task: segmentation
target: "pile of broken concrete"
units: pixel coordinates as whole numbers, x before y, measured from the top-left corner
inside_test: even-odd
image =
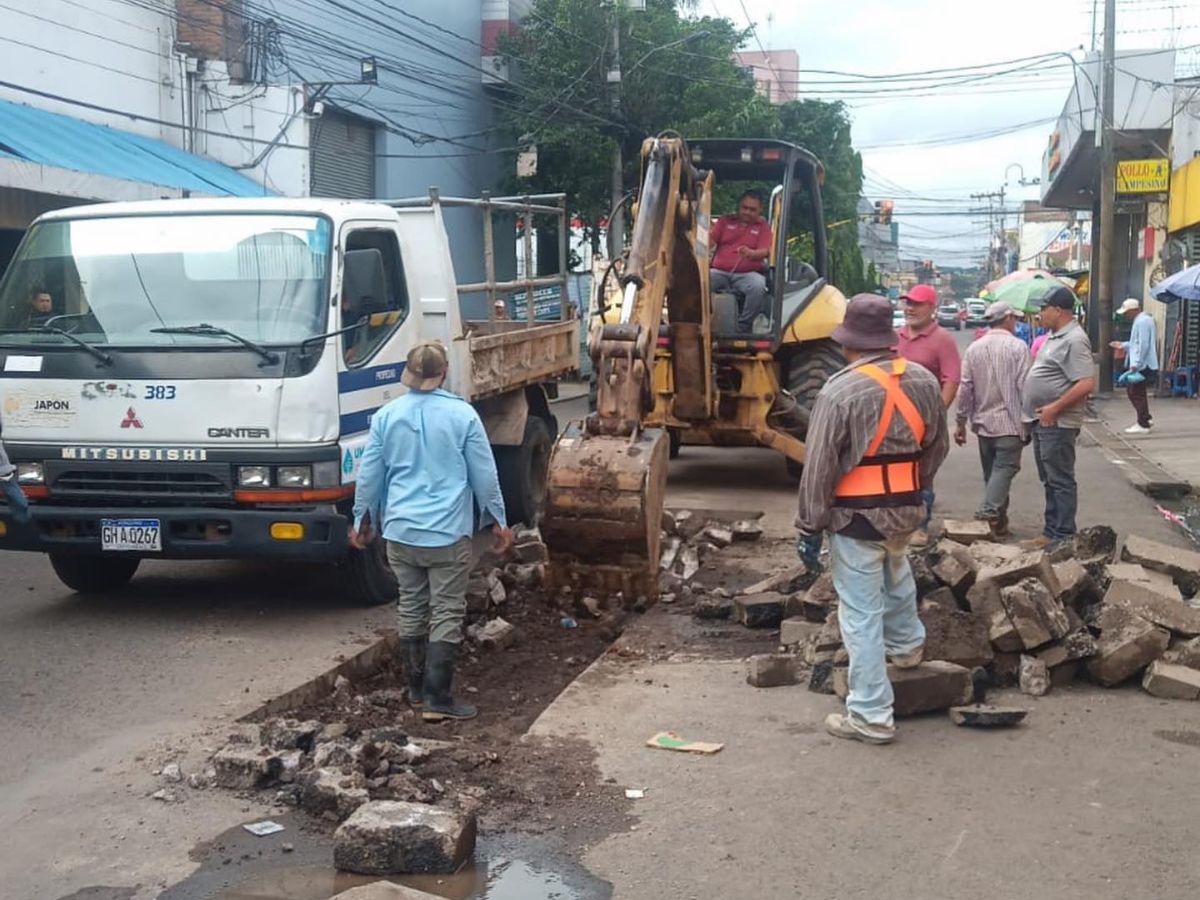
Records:
[[[985,523],[947,521],[943,537],[927,549],[909,553],[919,597],[919,613],[927,632],[923,664],[909,670],[889,666],[898,715],[912,715],[982,701],[986,688],[1016,685],[1026,694],[1039,696],[1083,676],[1104,687],[1121,685],[1140,675],[1142,687],[1157,698],[1200,700],[1200,554],[1131,535],[1118,549],[1116,532],[1104,525],[1084,529],[1073,539],[1035,550],[993,541]],[[828,572],[820,575],[806,589],[792,590],[805,579],[803,565],[752,586],[733,599],[728,612],[747,627],[779,628],[780,652],[749,658],[748,682],[759,687],[793,684],[806,677],[811,690],[846,696],[848,658],[837,621],[837,595]]]

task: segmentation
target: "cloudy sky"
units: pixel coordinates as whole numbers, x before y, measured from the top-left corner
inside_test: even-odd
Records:
[[[954,85],[945,82],[972,76],[973,72],[930,75],[927,82],[865,81],[804,71],[818,69],[889,76],[962,66],[977,66],[1071,50],[1077,58],[1092,45],[1092,0],[1008,0],[995,4],[949,0],[853,0],[844,4],[799,0],[698,0],[698,11],[754,24],[755,33],[744,49],[797,49],[802,71],[795,75],[801,95],[846,100],[852,111],[855,144],[863,153],[868,197],[895,199],[903,253],[934,258],[943,265],[966,265],[981,256],[987,244],[985,216],[971,216],[971,194],[998,190],[1007,177],[1008,207],[1039,197],[1037,187],[1020,187],[1018,163],[1028,179],[1040,175],[1042,150],[1053,127],[1045,121],[1060,114],[1072,82],[1066,61],[1032,60],[982,70],[985,74],[1015,69],[1007,74]],[[1117,0],[1117,50],[1178,47],[1177,74],[1196,74],[1200,64],[1200,3],[1196,0]],[[1025,123],[1038,123],[984,140],[980,133],[1010,129]],[[1104,13],[1100,0],[1096,41],[1100,46]],[[952,216],[933,215],[949,209],[962,214]]]

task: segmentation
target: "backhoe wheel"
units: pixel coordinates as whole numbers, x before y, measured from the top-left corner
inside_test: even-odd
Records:
[[[785,386],[797,402],[796,414],[801,433],[794,435],[802,440],[806,438],[810,415],[818,393],[831,376],[845,366],[846,362],[839,346],[831,340],[821,340],[805,345],[788,360]]]
[[[803,473],[803,465],[795,460],[789,458],[785,458],[785,464],[787,473],[790,477],[798,482],[801,478]]]
[[[668,428],[669,450],[669,459],[675,459],[679,456],[682,444],[682,433],[680,429],[676,428]]]
[[[378,534],[374,541],[363,551],[350,546],[347,551],[348,555],[345,562],[347,597],[349,603],[356,606],[378,606],[398,601],[398,583],[386,557],[386,541]]]
[[[522,444],[516,447],[502,446],[493,448],[509,525],[521,522],[534,527],[540,520],[545,502],[548,466],[553,440],[549,427],[543,419],[531,414],[527,419]]]
[[[138,557],[116,556],[82,555],[50,553],[50,561],[56,575],[66,586],[79,593],[88,594],[109,592],[124,586],[131,580],[141,561]]]

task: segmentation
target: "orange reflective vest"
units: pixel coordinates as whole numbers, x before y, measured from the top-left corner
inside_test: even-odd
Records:
[[[856,370],[878,383],[886,392],[878,428],[861,461],[839,481],[835,493],[834,506],[856,508],[872,508],[917,505],[921,503],[919,466],[923,451],[903,454],[879,455],[877,451],[887,435],[894,413],[898,411],[910,429],[918,445],[922,443],[925,433],[925,422],[914,404],[901,388],[901,378],[907,366],[903,358],[893,360],[893,370],[890,375],[876,365],[865,365]]]

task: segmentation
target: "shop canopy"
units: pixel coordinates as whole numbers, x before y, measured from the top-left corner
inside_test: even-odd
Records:
[[[271,192],[227,165],[183,150],[156,139],[0,99],[0,186],[80,198],[105,200],[140,199],[191,194],[210,196],[263,196]]]

